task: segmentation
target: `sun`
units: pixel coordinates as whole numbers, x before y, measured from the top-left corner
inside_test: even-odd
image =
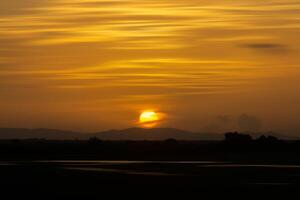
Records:
[[[157,123],[159,121],[159,117],[158,113],[157,113],[153,111],[143,111],[140,115],[139,119],[139,123],[143,126],[149,128],[154,127]]]

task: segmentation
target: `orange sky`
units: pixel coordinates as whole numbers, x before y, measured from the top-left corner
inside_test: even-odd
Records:
[[[223,0],[217,1],[199,0],[28,0],[0,0],[0,127],[26,127],[33,128],[42,127],[89,131],[136,126],[140,111],[153,110],[165,115],[158,126],[182,128],[190,130],[220,132],[237,129],[268,130],[300,134],[299,116],[300,110],[300,61],[299,56],[300,36],[300,2],[293,0]]]

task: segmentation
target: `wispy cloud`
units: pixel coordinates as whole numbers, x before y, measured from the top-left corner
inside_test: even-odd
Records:
[[[264,28],[279,29],[291,27],[292,28],[299,27],[299,23],[295,20],[293,11],[299,11],[300,5],[296,3],[255,3],[250,4],[242,1],[238,3],[231,2],[229,3],[224,2],[208,4],[201,1],[195,0],[186,2],[160,1],[155,0],[147,1],[126,0],[120,1],[82,1],[84,0],[72,1],[55,0],[50,3],[40,3],[35,6],[24,6],[25,13],[20,12],[2,17],[0,29],[0,34],[13,37],[30,37],[29,44],[39,45],[84,42],[92,42],[115,41],[120,42],[118,46],[123,49],[141,49],[144,45],[147,50],[152,46],[146,44],[150,42],[153,44],[159,43],[169,49],[187,45],[180,42],[180,38],[184,38],[189,36],[186,31],[216,28],[220,30],[225,29],[257,29]],[[282,13],[286,13],[279,19],[274,21],[274,17],[278,17]],[[131,38],[135,40],[130,41]]]
[[[223,95],[230,93],[230,98],[240,98],[246,92],[257,91],[263,88],[267,91],[273,88],[273,84],[294,76],[299,69],[300,2],[292,0],[272,0],[268,1],[230,0],[211,1],[203,0],[53,0],[6,0],[0,3],[0,100],[3,106],[14,101],[25,109],[30,109],[24,102],[33,102],[47,105],[54,101],[59,102],[58,110],[73,102],[83,101],[95,108],[103,100],[108,108],[110,100],[128,106],[129,102],[140,104],[163,103],[162,98],[170,101],[163,106],[167,106],[172,102],[182,103],[184,98],[198,103],[188,103],[188,109],[194,110],[201,101],[203,105],[212,105],[213,95],[216,101]],[[295,78],[295,83],[299,83],[299,79]],[[288,91],[290,87],[286,87],[284,91]]]

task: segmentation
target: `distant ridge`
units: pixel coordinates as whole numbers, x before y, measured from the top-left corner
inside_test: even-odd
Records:
[[[136,128],[131,128],[120,130],[112,130],[101,132],[94,134],[93,135],[93,136],[106,140],[162,140],[172,138],[179,140],[219,140],[223,139],[223,135],[219,134],[200,133],[196,133],[188,131],[172,128],[154,128],[150,129],[138,128],[134,127]]]
[[[92,137],[96,137],[103,140],[163,140],[173,138],[179,140],[224,140],[224,134],[210,133],[198,133],[179,129],[173,128],[154,128],[148,129],[136,127],[132,128],[123,129],[117,130],[111,130],[92,133],[85,133],[73,131],[67,131],[52,129],[36,129],[14,128],[0,128],[0,139],[30,139],[34,138],[41,139],[59,140],[82,139],[87,139]],[[281,135],[274,133],[271,132],[267,133],[259,133],[249,134],[256,138],[262,135],[272,135],[280,139],[299,139],[299,137]]]
[[[86,133],[71,131],[67,131],[52,129],[35,129],[13,128],[0,128],[0,139],[29,139],[33,138],[48,139],[62,140],[67,139],[87,139],[92,137],[96,137],[100,139],[107,140],[163,140],[167,139],[172,138],[179,140],[220,140],[224,138],[222,134],[198,133],[172,128],[157,128],[147,129],[135,127],[132,128],[117,130],[111,130],[93,133]]]
[[[14,128],[0,128],[0,139],[27,139],[31,138],[44,139],[55,139],[59,140],[68,139],[82,138],[84,136],[82,133],[70,131],[57,130],[53,129],[45,129],[41,128],[37,129]]]

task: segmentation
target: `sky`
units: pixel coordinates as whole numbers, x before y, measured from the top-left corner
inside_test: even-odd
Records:
[[[0,127],[51,128],[86,131],[90,131],[139,126],[138,122],[139,114],[144,110],[155,111],[162,116],[157,126],[179,128],[193,131],[222,132],[233,130],[250,131],[273,131],[285,134],[300,134],[299,114],[300,110],[300,58],[300,0],[215,0],[38,0],[0,0]]]

